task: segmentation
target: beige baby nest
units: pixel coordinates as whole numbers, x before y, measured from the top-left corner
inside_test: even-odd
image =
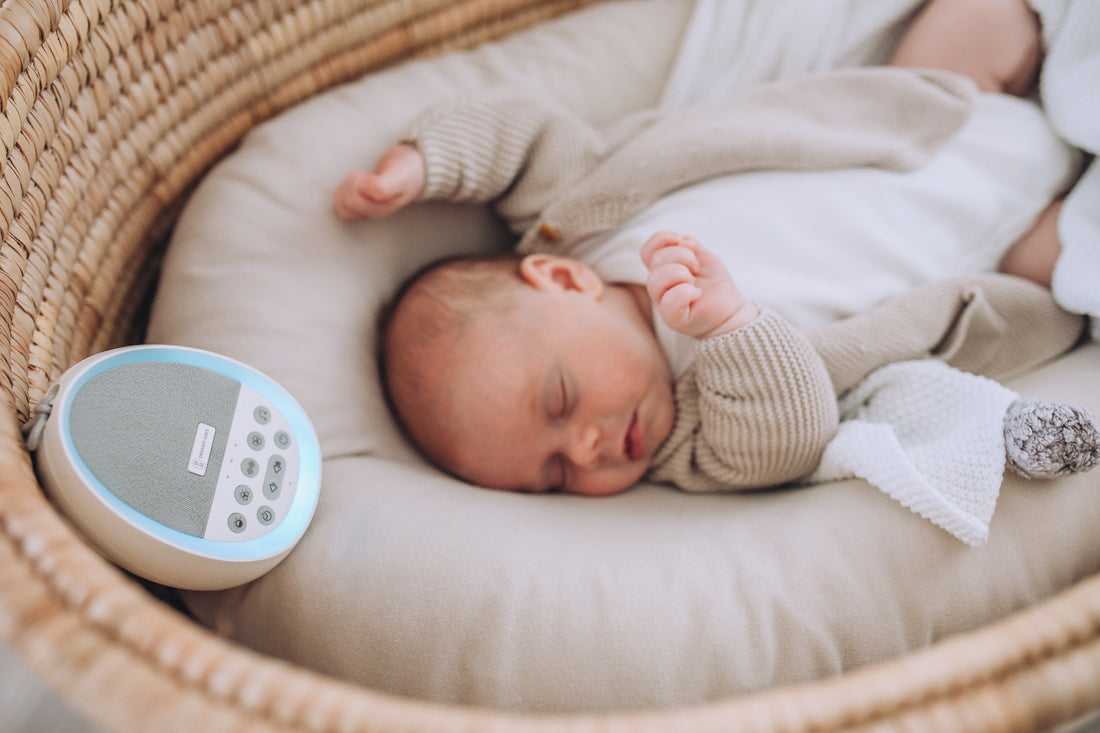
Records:
[[[130,731],[633,731],[1032,730],[1047,729],[1100,707],[1100,578],[1088,579],[1047,602],[974,633],[956,637],[902,659],[833,679],[700,706],[656,712],[568,716],[508,714],[397,698],[323,676],[227,643],[162,603],[87,547],[56,514],[37,484],[19,426],[55,377],[88,354],[139,339],[156,265],[182,202],[198,179],[256,123],[331,85],[406,58],[469,46],[576,8],[575,0],[6,0],[0,9],[3,103],[0,132],[5,154],[0,189],[4,370],[6,404],[0,474],[0,629],[31,667],[92,721],[107,730]]]

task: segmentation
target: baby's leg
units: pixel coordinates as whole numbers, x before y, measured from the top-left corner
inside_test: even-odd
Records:
[[[1042,42],[1038,16],[1030,9],[1026,0],[930,0],[906,31],[891,61],[896,66],[941,68],[965,74],[973,78],[982,91],[1006,93],[1021,96],[1028,94],[1036,83],[1042,59]],[[1026,278],[1049,288],[1055,263],[1061,251],[1056,222],[1062,205],[1060,200],[1050,205],[1026,234],[1010,248],[1000,264],[1000,271]]]
[[[1004,273],[1025,278],[1050,289],[1055,264],[1061,252],[1061,244],[1057,229],[1058,218],[1061,211],[1063,200],[1059,198],[1043,212],[1030,230],[1009,249],[1000,263],[999,270]]]
[[[1029,93],[1036,81],[1042,57],[1042,46],[1038,16],[1031,10],[1026,0],[930,0],[906,31],[890,62],[894,66],[946,69],[970,76],[983,92],[997,92],[1023,96]]]

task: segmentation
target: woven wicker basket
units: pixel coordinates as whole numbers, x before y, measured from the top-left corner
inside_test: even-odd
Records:
[[[402,59],[475,44],[574,8],[578,0],[5,0],[0,7],[0,138],[5,152],[0,182],[2,387],[7,403],[0,434],[0,629],[31,666],[95,723],[107,730],[252,731],[654,731],[1009,730],[1044,730],[1100,706],[1100,578],[1085,581],[1055,599],[980,631],[944,642],[904,659],[820,683],[680,710],[597,716],[521,716],[398,699],[322,676],[226,643],[166,606],[88,549],[57,516],[39,489],[18,428],[35,402],[66,367],[91,353],[138,338],[157,262],[182,201],[201,175],[255,123],[333,84]]]

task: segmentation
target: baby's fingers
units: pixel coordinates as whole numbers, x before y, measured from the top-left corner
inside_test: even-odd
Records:
[[[338,188],[335,197],[336,212],[342,217],[348,219],[367,218],[384,218],[400,208],[407,202],[403,192],[382,176],[374,173],[357,172],[348,176]]]
[[[646,284],[648,294],[653,302],[659,304],[667,292],[679,285],[684,284],[695,286],[695,275],[685,266],[678,263],[670,263],[650,270]]]
[[[361,193],[361,187],[365,179],[369,178],[372,174],[362,171],[356,171],[347,176],[338,187],[334,196],[335,209],[339,216],[350,219],[368,217],[371,204],[370,200]]]
[[[646,266],[652,268],[654,257],[668,249],[673,250],[684,247],[689,238],[670,231],[659,231],[648,239],[643,245],[640,251],[641,257]]]
[[[692,308],[698,300],[701,294],[700,289],[690,282],[681,282],[665,291],[661,298],[657,303],[657,309],[661,318],[670,328],[682,332],[689,327],[692,320]]]
[[[671,245],[660,248],[653,252],[646,264],[648,268],[652,270],[671,265],[679,265],[685,268],[693,275],[698,275],[700,268],[700,262],[696,252],[684,245]]]

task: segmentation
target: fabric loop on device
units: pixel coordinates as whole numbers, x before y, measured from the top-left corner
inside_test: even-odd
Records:
[[[32,417],[23,424],[22,431],[26,445],[29,451],[33,452],[37,450],[47,420],[52,410],[54,400],[59,390],[59,384],[53,384],[39,403],[34,406],[32,412]]]

